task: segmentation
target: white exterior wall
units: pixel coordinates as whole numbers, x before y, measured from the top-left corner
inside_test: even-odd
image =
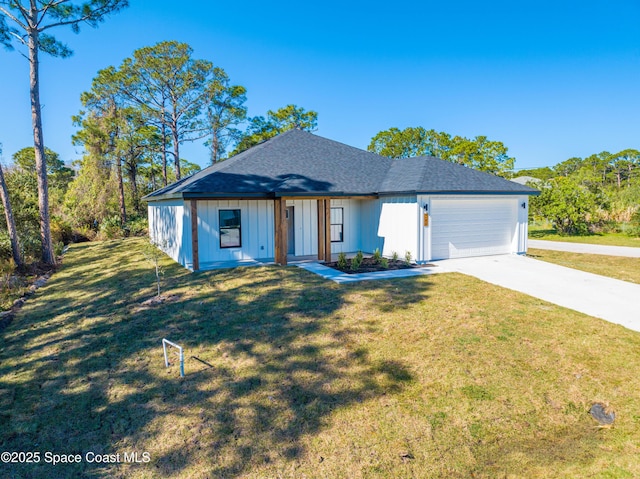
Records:
[[[318,227],[317,200],[286,200],[286,207],[294,206],[294,228],[295,256],[317,255],[318,251]]]
[[[149,235],[151,240],[170,257],[185,267],[192,268],[191,245],[190,212],[184,201],[180,199],[166,201],[152,202],[148,204]]]
[[[414,260],[421,260],[419,253],[419,235],[420,207],[415,196],[399,196],[397,197],[384,197],[379,200],[380,214],[377,235],[382,241],[382,254],[390,258],[394,252],[402,259],[408,250]]]
[[[197,204],[198,214],[198,248],[200,269],[206,269],[220,264],[250,260],[271,260],[274,256],[274,205],[272,200],[199,200]],[[219,227],[219,209],[241,209],[241,246],[236,248],[220,248]]]
[[[513,252],[520,254],[526,254],[528,246],[527,240],[528,238],[528,222],[529,200],[529,196],[520,196],[518,199],[518,221],[513,241]],[[524,209],[522,206],[524,203]]]
[[[333,208],[343,207],[343,242],[331,242],[331,250],[332,254],[344,252],[345,253],[356,252],[362,249],[361,241],[360,220],[360,208],[362,200],[344,199],[332,199],[329,205]],[[317,243],[317,235],[316,240]]]
[[[382,252],[384,245],[384,239],[378,235],[380,223],[380,216],[382,201],[378,199],[361,200],[360,211],[360,223],[359,227],[361,239],[361,248],[364,253],[373,253],[377,248]]]

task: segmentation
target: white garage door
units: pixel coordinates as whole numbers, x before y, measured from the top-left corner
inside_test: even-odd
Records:
[[[512,244],[517,223],[517,199],[513,198],[483,199],[431,199],[431,256],[433,260],[499,254],[504,254],[512,252]]]

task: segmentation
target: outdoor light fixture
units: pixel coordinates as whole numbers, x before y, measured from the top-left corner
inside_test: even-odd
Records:
[[[425,213],[428,212],[428,204],[424,204],[423,208]]]
[[[521,205],[522,208],[525,209],[526,209],[526,202],[523,202]]]

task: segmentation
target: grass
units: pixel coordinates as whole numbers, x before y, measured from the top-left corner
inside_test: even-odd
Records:
[[[640,237],[631,237],[622,233],[607,233],[573,236],[566,236],[560,235],[553,229],[531,226],[529,229],[529,238],[535,239],[566,242],[595,244],[611,246],[623,246],[640,247]]]
[[[640,284],[640,258],[619,257],[602,255],[577,253],[566,252],[529,248],[528,255],[537,259],[584,271],[614,278],[626,281]]]
[[[73,245],[61,270],[32,297],[8,328],[0,332],[0,451],[49,451],[62,454],[149,452],[150,463],[1,465],[5,477],[261,478],[558,477],[640,477],[640,378],[640,335],[623,328],[458,274],[337,285],[295,267],[243,268],[192,274],[165,259],[162,293],[172,300],[145,309],[140,304],[154,295],[154,273],[142,256],[140,239]],[[163,336],[186,346],[186,378],[179,379],[177,363],[164,369],[161,344]],[[596,400],[609,405],[617,414],[613,428],[599,428],[587,411]]]

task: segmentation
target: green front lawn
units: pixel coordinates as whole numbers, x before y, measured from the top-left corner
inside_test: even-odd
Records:
[[[295,267],[243,268],[192,274],[166,259],[164,263],[164,293],[170,301],[145,307],[141,303],[154,295],[154,274],[140,253],[140,239],[73,245],[61,269],[28,303],[8,328],[0,332],[0,451],[115,454],[127,452],[150,453],[148,464],[0,465],[4,477],[272,478],[547,477],[640,477],[640,426],[640,334],[458,273],[338,285]],[[186,346],[186,378],[179,379],[177,363],[165,370],[160,339],[165,337]],[[608,404],[617,414],[614,427],[600,428],[587,411],[596,400]]]
[[[607,233],[576,236],[562,236],[557,234],[555,230],[551,229],[537,228],[530,225],[529,232],[529,238],[534,239],[557,241],[576,243],[583,243],[604,245],[613,246],[623,246],[640,247],[640,237],[633,237],[620,233]]]
[[[528,255],[534,258],[572,268],[614,278],[629,282],[640,283],[640,258],[634,258],[589,254],[565,252],[530,248],[528,251]]]

